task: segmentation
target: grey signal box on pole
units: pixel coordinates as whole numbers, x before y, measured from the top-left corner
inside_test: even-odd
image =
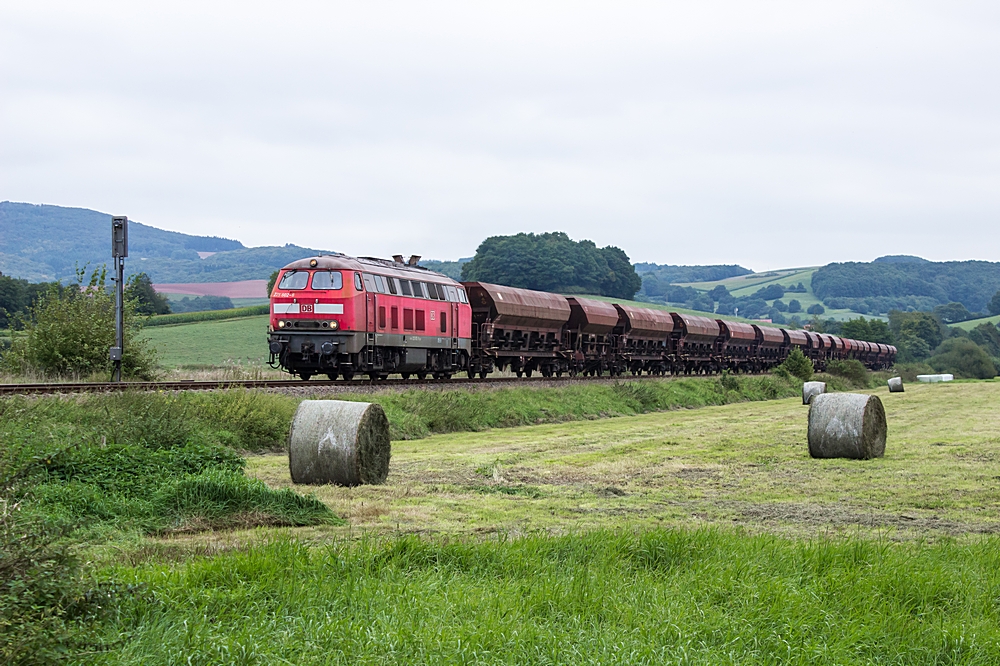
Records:
[[[123,258],[128,256],[128,218],[123,216],[114,216],[112,220],[113,233],[112,238],[112,256],[116,258],[122,257]]]
[[[124,261],[128,254],[128,219],[124,216],[113,216],[112,221],[112,255],[114,259],[115,271],[115,316],[116,332],[115,345],[109,349],[109,360],[113,363],[112,381],[117,382],[121,381],[123,350],[123,339]]]

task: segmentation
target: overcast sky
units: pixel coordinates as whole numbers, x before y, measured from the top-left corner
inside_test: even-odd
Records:
[[[737,263],[759,270],[907,253],[938,260],[1000,258],[1000,3],[994,2],[549,2],[192,3],[0,3],[0,199],[92,208],[171,230],[236,238],[248,245],[296,244],[364,255],[419,254],[435,259],[471,256],[486,235],[558,230],[624,249],[634,261],[665,263]]]

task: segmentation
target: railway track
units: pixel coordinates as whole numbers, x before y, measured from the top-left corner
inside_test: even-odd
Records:
[[[645,375],[637,376],[625,375],[618,377],[578,377],[547,378],[539,376],[529,378],[499,377],[481,379],[454,378],[449,380],[419,379],[389,379],[383,380],[357,379],[346,381],[280,379],[276,380],[231,380],[197,381],[193,380],[136,382],[27,383],[23,384],[0,384],[0,395],[18,395],[134,391],[218,390],[237,388],[264,389],[328,389],[333,391],[368,390],[383,387],[407,388],[412,387],[456,387],[477,385],[551,383],[560,383],[605,380],[627,380],[665,378],[661,376]]]

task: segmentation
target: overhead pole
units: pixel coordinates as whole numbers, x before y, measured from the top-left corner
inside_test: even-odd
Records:
[[[113,216],[112,221],[112,254],[116,272],[115,283],[115,320],[116,330],[115,345],[109,349],[110,359],[113,364],[111,382],[120,382],[122,378],[122,368],[124,324],[124,262],[128,254],[128,218],[124,216]]]

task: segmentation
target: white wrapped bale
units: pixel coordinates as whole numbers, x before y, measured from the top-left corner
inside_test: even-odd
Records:
[[[808,418],[808,439],[810,455],[815,458],[836,458],[869,459],[884,456],[887,428],[885,413],[880,399],[876,396],[860,394],[835,393],[815,396],[811,403]]]
[[[802,392],[803,405],[808,405],[814,396],[825,394],[826,390],[826,382],[810,381],[812,382],[804,382]]]
[[[293,482],[299,484],[322,484],[331,483],[344,486],[382,483],[387,477],[391,450],[388,419],[379,404],[328,400],[305,400],[300,403],[293,420],[289,436],[289,465]]]
[[[893,377],[888,380],[888,388],[891,393],[900,392],[904,392],[903,383],[901,377]]]

